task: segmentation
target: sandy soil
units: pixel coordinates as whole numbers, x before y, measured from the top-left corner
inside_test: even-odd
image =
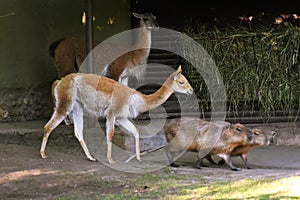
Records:
[[[100,162],[92,162],[87,159],[74,136],[68,132],[52,134],[47,147],[48,159],[40,159],[39,151],[42,133],[32,134],[0,134],[0,199],[58,199],[67,195],[73,194],[92,199],[97,198],[104,197],[108,194],[119,194],[126,190],[133,190],[136,192],[143,192],[146,187],[135,180],[145,175],[144,173],[128,173],[113,169],[107,164]],[[200,181],[231,180],[237,180],[245,178],[251,178],[272,177],[277,178],[293,176],[300,176],[300,146],[279,146],[271,145],[263,148],[256,148],[250,151],[249,160],[249,164],[255,169],[244,169],[238,172],[233,172],[226,166],[212,166],[199,169],[194,168],[192,164],[195,159],[195,154],[191,153],[186,153],[177,161],[184,166],[177,168],[171,168],[167,166],[150,173],[160,175],[165,179],[171,176],[186,177],[190,178],[195,184]],[[239,158],[234,158],[233,161],[236,166],[244,167]],[[123,167],[128,164],[122,163]]]

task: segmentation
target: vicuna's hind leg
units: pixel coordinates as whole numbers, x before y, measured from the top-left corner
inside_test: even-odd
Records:
[[[106,129],[107,145],[107,158],[109,163],[112,164],[116,162],[112,159],[112,142],[114,135],[115,127],[114,129],[115,117],[107,117],[106,120]]]
[[[43,139],[40,150],[40,154],[42,158],[46,158],[47,157],[45,151],[46,146],[48,139],[48,138],[51,133],[62,121],[65,117],[64,115],[60,114],[56,111],[55,111],[51,118],[48,122],[44,127],[44,134]]]
[[[73,120],[74,124],[74,131],[75,135],[79,142],[81,146],[84,151],[85,155],[87,156],[89,160],[93,161],[97,161],[96,160],[90,153],[84,140],[83,133],[83,111],[80,105],[78,103],[77,105],[75,104],[73,108],[72,115]]]

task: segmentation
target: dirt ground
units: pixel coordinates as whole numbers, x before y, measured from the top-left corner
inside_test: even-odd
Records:
[[[146,173],[128,173],[113,169],[107,164],[100,162],[91,162],[85,156],[79,144],[73,135],[70,127],[60,126],[59,130],[52,135],[47,146],[47,153],[49,157],[46,159],[40,159],[39,150],[42,138],[42,131],[39,129],[30,133],[30,129],[22,133],[0,134],[0,199],[73,199],[72,196],[79,197],[86,199],[100,199],[105,197],[110,194],[122,194],[122,192],[130,190],[134,193],[138,193],[145,197],[147,188],[152,187],[136,180],[142,180]],[[199,169],[194,168],[192,164],[195,159],[195,154],[191,153],[186,153],[177,161],[184,166],[177,168],[172,168],[167,166],[149,173],[160,176],[165,179],[173,177],[188,179],[192,183],[196,184],[201,181],[230,180],[239,180],[245,178],[256,178],[269,177],[278,178],[294,176],[300,176],[300,146],[283,146],[271,145],[266,147],[256,148],[250,151],[249,160],[249,164],[255,169],[246,169],[236,172],[232,171],[226,166],[212,166]],[[238,158],[234,158],[233,163],[237,166],[243,167],[242,161]],[[126,162],[121,165],[127,166]],[[147,199],[152,199],[148,195]]]

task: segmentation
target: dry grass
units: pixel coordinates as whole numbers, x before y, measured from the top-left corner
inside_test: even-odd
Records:
[[[286,116],[295,111],[299,110],[300,104],[299,98],[300,94],[300,28],[287,24],[281,26],[271,28],[267,27],[261,27],[254,30],[249,27],[245,27],[235,28],[231,27],[224,29],[207,30],[202,25],[200,29],[195,30],[190,27],[186,28],[186,34],[193,38],[202,45],[215,62],[223,79],[225,85],[227,96],[227,103],[228,111],[233,111],[237,116],[239,111],[259,111],[260,116],[265,120],[269,117],[275,115],[275,111],[282,111]],[[210,106],[210,98],[204,80],[198,77],[200,76],[191,65],[188,76],[191,83],[197,92],[199,99],[201,109],[205,110],[209,110]],[[195,57],[200,56],[195,52]]]

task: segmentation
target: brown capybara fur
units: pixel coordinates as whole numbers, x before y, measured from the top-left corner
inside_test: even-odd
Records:
[[[248,158],[248,154],[251,149],[255,147],[270,145],[270,139],[262,130],[255,128],[254,128],[250,130],[252,134],[251,135],[250,139],[246,145],[242,145],[238,146],[232,151],[230,155],[231,157],[236,156],[240,156],[244,163],[246,167],[246,168],[251,169],[248,164],[247,162]],[[218,162],[219,165],[224,164],[224,160],[222,160]]]
[[[225,160],[225,161],[232,170],[241,170],[235,167],[232,163],[230,157],[231,152],[238,146],[247,144],[249,138],[250,132],[244,125],[238,123],[231,125],[230,123],[222,121],[216,121],[212,122],[203,120],[197,117],[182,117],[173,119],[167,122],[164,127],[164,131],[168,144],[166,147],[166,152],[171,166],[176,166],[174,163],[174,157],[178,156],[185,151],[198,152],[198,158],[201,159],[209,154],[213,155],[217,155]]]

